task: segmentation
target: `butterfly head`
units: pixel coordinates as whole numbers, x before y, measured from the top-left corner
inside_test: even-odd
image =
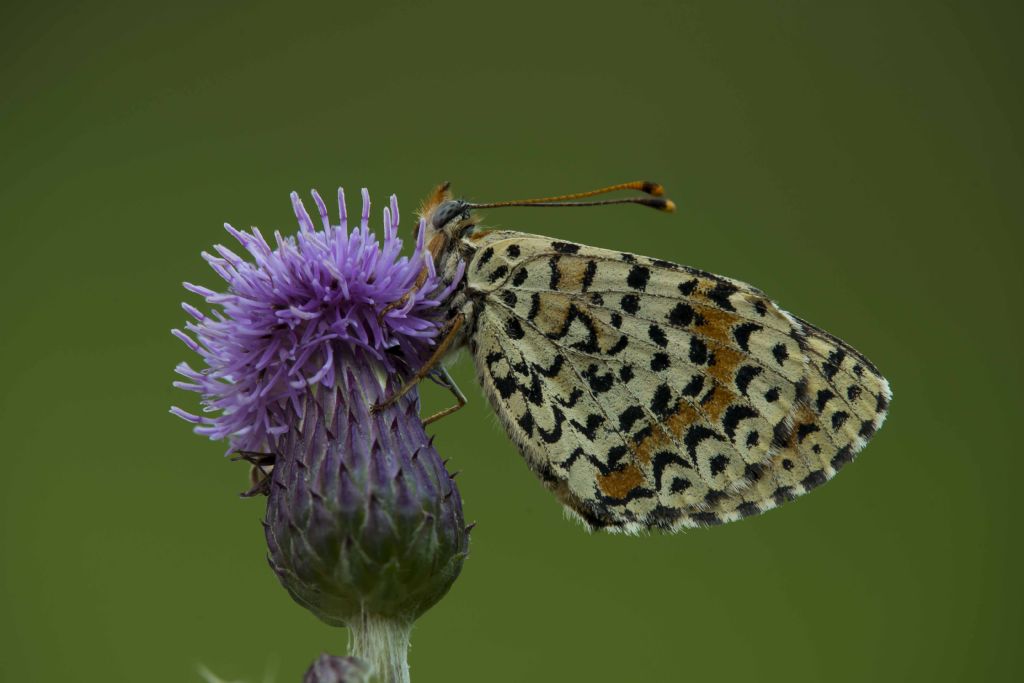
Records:
[[[450,189],[450,184],[446,182],[438,186],[422,204],[419,213],[426,231],[424,240],[435,259],[446,245],[450,244],[475,225],[471,204],[465,200],[453,198]]]

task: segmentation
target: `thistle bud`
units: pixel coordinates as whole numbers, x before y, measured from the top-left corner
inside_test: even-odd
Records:
[[[378,362],[358,352],[338,359],[342,364],[333,387],[320,387],[306,394],[302,420],[294,419],[295,427],[276,441],[277,463],[273,468],[266,519],[266,535],[271,566],[293,598],[330,625],[351,624],[367,614],[411,622],[445,595],[460,571],[469,544],[458,493],[443,463],[422,429],[416,397],[407,395],[394,407],[371,415],[370,408],[400,388],[402,375],[385,373]]]

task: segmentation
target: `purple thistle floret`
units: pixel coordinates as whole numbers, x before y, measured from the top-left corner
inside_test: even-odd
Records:
[[[444,288],[423,243],[422,221],[412,257],[400,257],[402,242],[398,237],[399,211],[395,195],[383,212],[384,239],[382,244],[369,229],[370,197],[364,187],[359,227],[349,232],[343,189],[338,192],[340,224],[331,226],[325,202],[314,190],[313,195],[323,228],[318,231],[296,192],[290,196],[300,229],[297,235],[285,237],[275,231],[273,249],[255,227],[246,233],[226,224],[225,228],[253,258],[248,262],[220,244],[214,247],[218,255],[203,252],[204,258],[229,287],[225,294],[186,282],[185,289],[203,297],[214,309],[210,316],[183,302],[183,308],[194,320],[171,332],[202,357],[207,368],[196,370],[185,362],[175,368],[187,381],[174,382],[176,387],[201,393],[205,414],[196,415],[174,406],[170,412],[197,425],[194,430],[213,439],[229,438],[234,450],[261,450],[271,438],[285,433],[290,428],[285,419],[287,405],[301,415],[304,393],[313,385],[335,386],[338,350],[362,349],[389,371],[419,364],[426,358],[439,327],[438,307],[460,281],[462,270]],[[418,287],[413,286],[425,267],[427,279]],[[389,309],[405,295],[404,303]]]

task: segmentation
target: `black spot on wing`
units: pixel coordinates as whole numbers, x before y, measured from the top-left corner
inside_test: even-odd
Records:
[[[519,257],[521,253],[519,245],[513,244],[506,249],[506,255],[510,258],[514,259]]]
[[[724,310],[731,311],[736,310],[729,298],[733,294],[737,292],[738,288],[734,285],[725,281],[719,281],[707,294],[708,298]]]
[[[507,266],[503,264],[497,268],[488,276],[488,280],[490,283],[494,283],[506,276],[509,270]]]
[[[625,335],[621,335],[614,345],[607,350],[606,355],[615,356],[627,347],[630,339]]]
[[[560,257],[554,256],[549,259],[548,263],[550,271],[549,285],[549,289],[557,291],[559,286],[561,275],[558,265]]]
[[[587,263],[581,283],[581,291],[586,292],[592,284],[597,272],[597,262],[592,260]]]
[[[538,434],[545,443],[557,443],[562,437],[562,427],[565,420],[565,415],[558,406],[552,406],[551,410],[554,424],[551,430],[545,430],[538,425],[537,428]]]
[[[740,421],[750,418],[759,416],[757,411],[748,406],[737,404],[733,404],[728,407],[722,419],[722,425],[724,430],[730,441],[734,440],[737,427]]]
[[[630,432],[636,421],[642,419],[645,414],[641,407],[636,405],[627,407],[619,416],[619,425],[622,432]]]
[[[570,424],[589,440],[593,441],[596,435],[597,430],[605,420],[603,416],[595,414],[590,414],[587,418],[587,422],[585,426],[576,420],[570,420]]]
[[[650,367],[652,371],[657,372],[664,370],[672,365],[669,357],[666,353],[658,352],[653,355],[650,362]]]
[[[565,357],[558,353],[551,365],[547,368],[537,364],[533,365],[539,373],[544,376],[550,378],[558,375],[565,361]]]
[[[743,365],[737,372],[735,376],[735,383],[741,394],[747,397],[747,392],[749,385],[753,379],[764,371],[760,367],[749,365]]]
[[[677,288],[680,293],[685,296],[691,296],[696,289],[698,285],[698,280],[694,278],[685,282],[677,284]]]
[[[510,290],[504,289],[500,292],[499,296],[504,303],[511,308],[515,307],[517,300],[515,293]]]
[[[648,335],[651,341],[661,348],[667,347],[668,341],[664,332],[657,324],[650,324],[648,331]]]
[[[831,399],[836,395],[833,392],[827,389],[820,389],[816,397],[816,408],[818,413],[821,413],[828,402]]]
[[[627,285],[634,289],[642,291],[646,290],[650,275],[650,270],[644,266],[638,265],[634,265],[631,269],[627,276]]]
[[[683,396],[694,397],[698,395],[703,388],[704,382],[704,377],[700,374],[695,374],[684,387],[680,392]]]
[[[533,321],[536,317],[539,311],[541,298],[539,292],[533,292],[531,296],[531,305],[527,315],[528,321]]]
[[[772,348],[772,353],[777,363],[781,366],[789,357],[788,349],[786,347],[784,343],[778,343]]]
[[[781,486],[773,492],[772,497],[777,505],[781,505],[786,502],[791,501],[796,498],[796,493],[794,488],[790,486]]]
[[[668,321],[673,325],[677,327],[685,327],[690,325],[695,319],[695,311],[691,306],[683,302],[678,302],[667,316]]]
[[[526,434],[528,437],[533,437],[534,422],[532,413],[527,409],[525,413],[516,421]]]
[[[798,443],[802,443],[807,436],[813,433],[820,431],[819,425],[812,423],[805,423],[799,425],[797,428],[797,439]]]
[[[622,310],[629,314],[635,314],[639,309],[639,298],[633,294],[628,294],[621,297],[620,302],[620,306]]]
[[[583,390],[579,387],[574,387],[567,400],[557,395],[555,398],[562,406],[569,409],[573,408],[584,395]]]
[[[528,270],[524,267],[519,267],[516,271],[511,280],[513,285],[518,287],[522,285],[526,281],[528,277]]]
[[[699,365],[704,365],[708,360],[708,350],[707,345],[699,338],[695,336],[690,338],[689,349],[689,358],[692,363]]]
[[[525,334],[520,322],[517,318],[510,318],[506,320],[505,327],[505,331],[509,337],[515,340],[522,339]]]
[[[716,476],[724,472],[730,460],[728,457],[723,454],[719,453],[710,460],[710,472],[712,476]]]
[[[801,484],[807,492],[817,487],[826,482],[827,478],[825,474],[821,469],[810,473],[805,478],[801,480]]]
[[[749,339],[752,333],[759,331],[763,329],[761,325],[751,322],[747,322],[736,327],[733,331],[733,335],[737,343],[742,350],[749,353]]]
[[[692,483],[687,479],[683,477],[674,478],[670,487],[670,491],[675,494],[683,492],[692,487]]]
[[[481,254],[479,259],[476,264],[475,269],[479,271],[490,261],[494,254],[494,250],[493,247],[487,247]]]
[[[848,445],[841,448],[831,460],[832,467],[837,470],[854,459],[854,454],[851,446]]]
[[[660,451],[651,458],[651,469],[654,475],[654,487],[659,489],[662,485],[662,477],[665,473],[665,469],[670,465],[677,465],[685,469],[691,469],[690,464],[671,451]],[[682,480],[687,482],[685,488],[689,488],[690,481]]]
[[[835,375],[838,372],[841,365],[846,356],[846,353],[841,347],[831,353],[826,363],[823,364],[822,368],[825,375],[828,380],[832,380]]]
[[[551,242],[551,247],[560,254],[574,254],[578,252],[580,248],[580,245],[558,241]]]
[[[677,403],[672,400],[672,395],[671,388],[666,384],[661,384],[655,390],[650,406],[651,410],[658,416],[664,418],[674,413]]]
[[[746,502],[737,507],[737,512],[744,518],[758,514],[760,510],[759,506],[755,503],[751,502]]]
[[[610,390],[614,384],[614,376],[610,371],[603,374],[599,374],[599,367],[595,364],[591,364],[585,371],[581,372],[581,376],[587,380],[591,390],[595,393],[604,393]]]
[[[724,441],[723,437],[712,430],[702,425],[691,425],[684,437],[684,443],[691,458],[696,458],[696,450],[700,443],[708,439],[713,439],[719,441]]]

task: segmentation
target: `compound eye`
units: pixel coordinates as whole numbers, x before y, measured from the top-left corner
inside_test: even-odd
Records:
[[[460,215],[466,213],[466,203],[459,200],[450,200],[441,204],[435,212],[432,219],[432,226],[436,229],[440,229],[449,222]]]

